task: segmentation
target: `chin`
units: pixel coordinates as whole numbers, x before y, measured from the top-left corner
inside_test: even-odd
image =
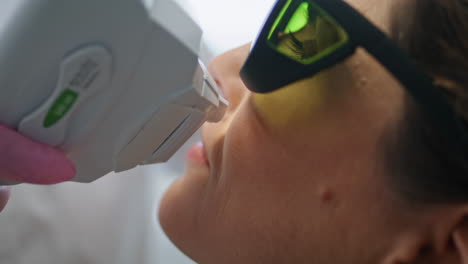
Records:
[[[164,195],[159,208],[158,215],[159,221],[162,228],[171,241],[184,253],[191,257],[189,249],[193,248],[199,242],[200,238],[198,231],[197,223],[199,223],[198,216],[201,206],[204,191],[206,184],[206,178],[199,175],[192,175],[186,172],[184,176],[174,182]]]

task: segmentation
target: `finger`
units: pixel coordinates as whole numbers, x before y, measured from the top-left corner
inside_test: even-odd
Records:
[[[75,175],[75,168],[72,162],[66,156],[63,152],[47,145],[35,142],[4,126],[0,126],[0,178],[10,181],[22,183],[45,184],[54,184],[72,179]]]

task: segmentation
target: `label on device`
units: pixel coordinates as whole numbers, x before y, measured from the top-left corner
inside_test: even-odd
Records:
[[[77,51],[65,58],[60,67],[60,73],[57,85],[52,94],[46,102],[31,114],[23,119],[19,126],[19,131],[25,135],[48,145],[57,146],[64,142],[68,126],[68,122],[73,114],[85,100],[98,91],[107,87],[111,79],[112,59],[111,55],[104,47],[93,45],[81,49]]]

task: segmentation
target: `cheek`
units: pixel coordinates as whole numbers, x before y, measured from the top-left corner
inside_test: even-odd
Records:
[[[286,201],[288,196],[295,196],[299,191],[307,189],[309,194],[311,190],[317,182],[318,178],[314,177],[310,165],[311,149],[303,143],[309,139],[305,138],[300,139],[282,138],[283,134],[271,133],[271,130],[265,127],[263,121],[250,108],[254,107],[246,102],[232,121],[225,135],[223,158],[219,179],[219,187],[234,194],[239,198],[252,199],[252,203],[259,199],[274,203],[278,201]],[[299,144],[291,143],[293,141]],[[240,193],[244,195],[236,195]]]
[[[310,156],[305,148],[301,149],[265,131],[249,111],[240,111],[232,123],[226,134],[224,155],[216,193],[210,201],[210,213],[205,215],[203,222],[206,230],[211,230],[213,237],[212,242],[229,241],[230,249],[236,249],[252,256],[268,256],[274,258],[269,260],[263,259],[263,263],[291,263],[291,259],[280,259],[289,256],[296,256],[298,252],[314,254],[310,250],[303,247],[312,247],[313,239],[322,236],[326,237],[326,232],[319,227],[328,223],[332,214],[333,205],[336,201],[333,191],[326,188],[327,184],[326,178],[317,173],[323,168],[310,168]],[[218,251],[222,252],[227,249],[219,245]],[[326,244],[323,239],[321,243]]]
[[[325,104],[327,95],[324,81],[319,78],[313,78],[300,81],[276,91],[266,94],[255,94],[253,97],[253,104],[263,120],[270,126],[276,129],[282,129],[300,122],[310,121],[313,117]]]
[[[309,199],[318,199],[324,201],[334,201],[336,191],[340,199],[340,194],[348,185],[353,183],[355,175],[360,175],[367,167],[375,155],[375,146],[373,142],[355,123],[352,119],[338,120],[329,115],[323,114],[315,119],[319,125],[307,127],[288,126],[287,128],[276,129],[269,126],[260,112],[256,114],[254,104],[246,101],[230,124],[229,128],[226,132],[220,182],[222,188],[232,193],[244,193],[237,198],[247,197],[261,199],[279,204],[288,201],[294,200],[298,193],[306,193],[311,196],[306,196],[298,203],[305,202],[304,207]],[[345,135],[342,130],[348,131]]]

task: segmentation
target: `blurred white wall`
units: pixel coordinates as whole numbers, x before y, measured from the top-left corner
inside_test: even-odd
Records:
[[[202,59],[208,60],[213,56],[249,42],[253,40],[264,21],[266,16],[273,4],[275,0],[176,0],[191,14],[195,21],[201,26],[204,31],[204,43],[209,51],[211,56],[206,56]]]

